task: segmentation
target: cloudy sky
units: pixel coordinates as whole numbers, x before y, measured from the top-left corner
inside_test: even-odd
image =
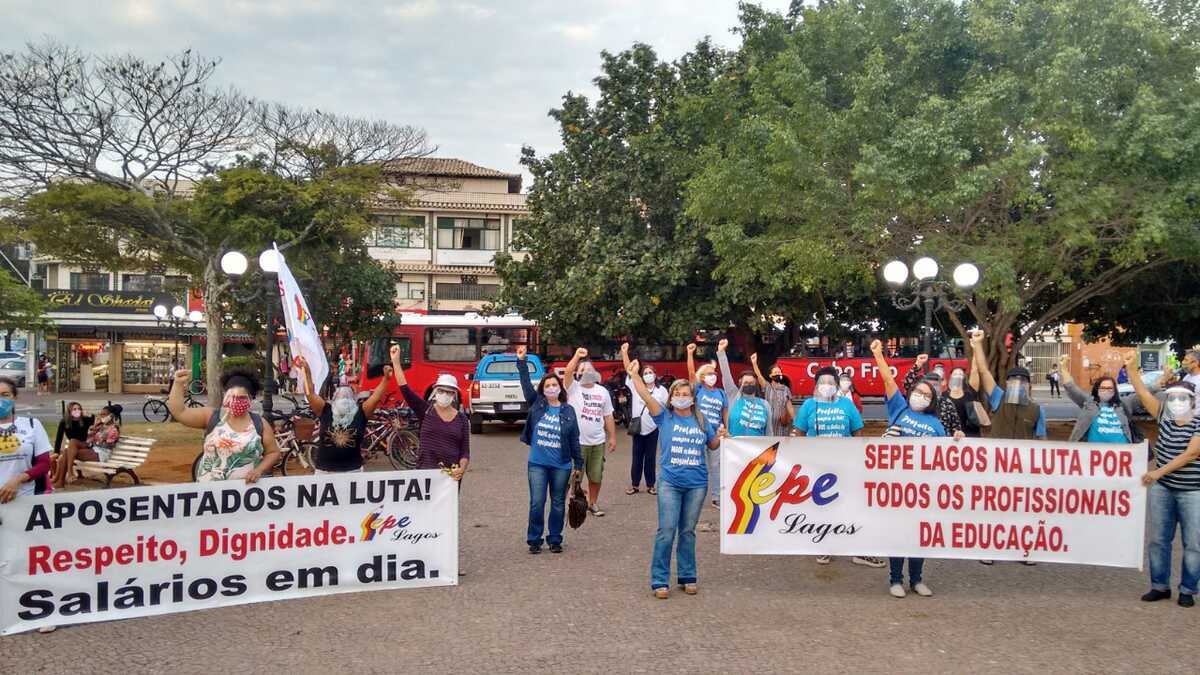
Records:
[[[653,45],[662,58],[675,59],[706,34],[722,45],[735,46],[736,0],[528,0],[522,2],[437,0],[160,0],[0,0],[0,50],[19,50],[25,42],[48,36],[93,52],[132,52],[154,58],[189,46],[204,55],[223,59],[217,77],[255,97],[424,127],[441,156],[458,157],[493,168],[518,172],[521,145],[530,144],[541,154],[558,148],[557,131],[546,114],[568,89],[592,94],[601,49],[618,51],[638,40]],[[789,0],[759,0],[766,8],[783,11]]]

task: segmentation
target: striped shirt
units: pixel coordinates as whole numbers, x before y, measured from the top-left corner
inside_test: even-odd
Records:
[[[1194,436],[1200,435],[1200,416],[1193,416],[1189,423],[1182,426],[1165,416],[1159,420],[1157,441],[1155,447],[1155,457],[1159,467],[1164,467],[1185,451]],[[1176,470],[1163,476],[1158,482],[1169,488],[1183,490],[1200,490],[1200,459],[1196,459]]]

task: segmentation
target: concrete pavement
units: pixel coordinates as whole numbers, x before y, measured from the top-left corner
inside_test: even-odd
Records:
[[[526,455],[513,430],[489,426],[485,435],[472,437],[472,464],[463,486],[461,513],[462,556],[468,573],[459,587],[350,594],[276,602],[66,628],[49,635],[27,634],[0,639],[0,672],[181,673],[245,672],[466,673],[786,672],[995,673],[1195,672],[1195,632],[1200,623],[1200,610],[1137,600],[1148,587],[1148,574],[1135,570],[1044,564],[1032,568],[1009,563],[987,567],[971,561],[929,561],[925,575],[936,597],[895,599],[887,595],[887,570],[856,567],[843,558],[823,567],[806,557],[721,555],[716,531],[698,533],[700,595],[653,600],[648,582],[651,545],[656,525],[655,499],[644,492],[626,497],[630,443],[625,434],[608,463],[601,502],[608,514],[566,534],[564,555],[528,555],[524,541],[527,506]],[[716,522],[717,511],[707,506],[701,522]]]

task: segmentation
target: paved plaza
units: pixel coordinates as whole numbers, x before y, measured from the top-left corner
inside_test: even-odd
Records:
[[[667,602],[653,599],[648,588],[648,569],[656,520],[654,498],[644,492],[627,497],[629,439],[625,435],[609,462],[602,500],[608,514],[566,534],[565,554],[530,556],[524,542],[527,493],[524,448],[514,430],[489,427],[487,435],[473,437],[473,458],[461,499],[463,558],[468,573],[458,587],[348,594],[241,606],[63,628],[48,636],[30,633],[0,639],[0,673],[270,672],[313,673],[708,672],[993,672],[997,673],[1194,672],[1200,613],[1165,602],[1148,605],[1137,599],[1149,586],[1145,572],[1048,563],[1033,567],[999,563],[989,568],[972,561],[930,561],[925,575],[936,597],[893,599],[887,593],[886,570],[852,566],[847,558],[822,567],[809,558],[720,556],[716,528],[698,534],[700,594],[691,598],[675,591]],[[716,523],[717,511],[707,506],[700,523]]]

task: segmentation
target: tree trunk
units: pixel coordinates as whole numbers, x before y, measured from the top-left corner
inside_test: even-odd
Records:
[[[221,297],[220,282],[214,267],[210,262],[205,269],[203,283],[203,293],[206,305],[206,347],[205,360],[207,372],[206,383],[209,405],[214,408],[219,407],[223,392],[220,387],[223,353],[223,318],[220,306]]]

